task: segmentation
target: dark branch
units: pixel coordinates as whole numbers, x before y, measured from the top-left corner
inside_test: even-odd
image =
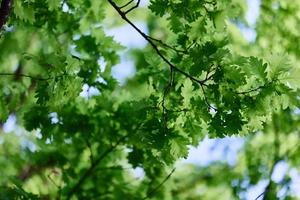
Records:
[[[165,102],[166,98],[170,91],[172,87],[174,80],[174,73],[175,73],[172,67],[170,67],[170,72],[169,81],[167,85],[164,90],[163,94],[162,105],[163,111],[162,113],[163,117],[162,115],[164,126],[164,130],[167,130],[168,112],[167,114],[168,110],[167,107],[166,109]]]
[[[125,21],[137,31],[152,47],[156,52],[161,59],[175,71],[178,72],[183,75],[195,82],[196,82],[201,85],[205,85],[205,81],[207,80],[199,80],[186,72],[182,70],[177,67],[172,63],[162,54],[158,48],[158,46],[150,39],[148,35],[147,35],[143,32],[134,24],[126,17],[126,12],[122,12],[121,10],[116,4],[113,0],[107,0],[118,13],[124,21]]]
[[[1,30],[3,26],[7,21],[9,14],[10,9],[12,4],[12,0],[3,0],[1,1],[0,14],[0,30]]]
[[[14,73],[7,73],[5,72],[1,73],[0,71],[0,76],[14,76],[16,81],[17,80],[21,77],[28,78],[29,78],[35,81],[45,81],[53,79],[57,79],[65,76],[73,76],[65,73],[55,76],[51,77],[50,76],[47,78],[41,77],[37,77],[25,74],[20,73],[18,70]]]
[[[205,103],[207,104],[208,108],[214,110],[214,111],[218,111],[218,109],[212,106],[209,102],[207,98],[206,93],[204,87],[204,85],[200,85],[201,89],[203,93]]]
[[[114,166],[100,167],[97,169],[102,170],[134,170],[134,168],[130,167],[123,167],[119,165],[120,166]]]
[[[272,174],[274,173],[275,167],[281,160],[279,159],[277,160],[272,164],[271,169],[269,175],[269,182],[262,193],[254,199],[257,200],[261,197],[263,196],[262,200],[266,200],[269,199],[268,194],[269,196],[269,192],[271,192],[271,189],[273,182],[271,179]]]
[[[154,195],[156,191],[158,191],[163,184],[171,177],[174,172],[175,172],[176,168],[174,168],[166,177],[163,181],[148,193],[147,196],[146,196],[141,200],[145,200],[149,198]]]
[[[263,196],[262,200],[265,200],[270,199],[270,192],[272,192],[272,188],[273,184],[275,184],[272,179],[272,175],[274,172],[276,166],[281,160],[282,162],[282,158],[280,155],[280,151],[279,153],[280,148],[279,133],[279,129],[277,117],[274,113],[272,120],[273,124],[274,138],[273,146],[274,148],[273,161],[269,174],[269,182],[267,186],[266,186],[264,190],[255,200],[257,200],[261,197]]]
[[[164,46],[178,53],[182,53],[185,54],[188,52],[185,50],[181,50],[169,45],[165,43],[161,40],[154,38],[150,36],[147,37],[152,40],[157,42],[163,46]]]
[[[98,158],[94,160],[93,164],[89,167],[77,182],[70,190],[68,194],[68,198],[66,199],[70,199],[77,190],[80,189],[81,186],[88,177],[91,176],[94,171],[103,159],[105,158],[118,147],[119,144],[125,140],[127,136],[123,136],[113,145],[104,152]]]
[[[140,1],[141,0],[138,0],[135,6],[131,7],[131,8],[124,12],[125,15],[132,11],[133,10],[139,7]]]
[[[46,169],[51,168],[55,166],[55,161],[53,159],[49,159],[48,161],[39,165],[29,165],[24,167],[19,173],[17,177],[20,180],[24,182],[33,176],[33,175],[38,174],[42,172]]]
[[[266,87],[265,86],[265,85],[261,86],[260,86],[256,88],[248,90],[248,91],[241,92],[237,92],[237,94],[242,95],[243,95],[254,92],[258,91]]]
[[[262,196],[264,195],[265,191],[263,192],[258,196],[254,199],[257,200]]]
[[[200,80],[184,71],[180,69],[168,60],[161,52],[155,42],[159,42],[160,41],[149,36],[143,32],[132,22],[128,19],[126,15],[128,11],[125,12],[122,11],[113,0],[108,0],[108,1],[111,5],[118,13],[124,21],[125,21],[137,31],[152,47],[156,52],[161,59],[170,67],[171,73],[171,77],[173,72],[177,72],[183,75],[193,81],[199,84],[204,94],[205,100],[206,103],[209,108],[214,110],[218,110],[215,108],[209,103],[205,94],[204,86],[207,86],[206,83],[208,80],[212,78],[213,74],[210,74],[212,75],[206,77],[206,79],[202,80]],[[164,106],[164,99],[162,104],[163,108],[163,114],[166,110]],[[132,8],[136,8],[138,5],[140,1],[138,1],[136,6]],[[133,10],[129,8],[129,12],[131,10]],[[166,89],[165,92],[163,93],[166,93]]]
[[[218,69],[214,68],[216,69],[211,69],[214,65],[213,63],[208,70],[206,74],[205,79],[202,81],[207,81],[213,78],[213,76],[215,73],[214,72]]]
[[[22,74],[8,73],[0,73],[0,76],[16,76],[28,78],[35,80],[42,81],[49,80],[53,78],[48,77],[50,78],[45,78],[35,77],[30,75]]]
[[[134,0],[130,0],[129,2],[124,5],[119,7],[121,9],[126,7],[131,4]]]

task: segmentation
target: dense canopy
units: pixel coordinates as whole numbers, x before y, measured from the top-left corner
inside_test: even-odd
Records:
[[[284,0],[261,0],[258,19],[253,25],[246,20],[247,4],[244,0],[141,0],[1,0],[0,17],[0,159],[0,199],[210,199],[246,199],[251,188],[260,184],[264,184],[262,193],[256,198],[267,199],[296,199],[294,179],[298,175],[299,163],[299,131],[300,45],[300,1]],[[233,164],[219,161],[203,166],[178,164],[177,160],[188,157],[189,147],[198,145],[205,138],[222,138],[237,137],[243,138],[244,146],[239,150],[237,162]],[[107,32],[124,26],[135,31],[138,37],[146,42],[145,46],[138,48],[122,45]],[[135,72],[124,80],[118,79],[114,72],[116,66],[123,61],[125,56],[134,63]],[[281,180],[273,179],[278,165],[284,165],[288,167]],[[243,30],[252,30],[257,36],[250,41],[242,34]],[[144,175],[136,176],[133,171],[142,170]],[[6,128],[13,123],[13,128]],[[120,30],[117,34],[124,35]]]

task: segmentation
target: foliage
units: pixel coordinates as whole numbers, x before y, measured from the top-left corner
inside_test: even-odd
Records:
[[[253,43],[245,41],[238,28],[239,24],[245,24],[246,3],[242,0],[151,0],[147,8],[141,6],[141,1],[86,0],[82,1],[39,0],[16,1],[2,0],[0,18],[6,25],[2,27],[0,43],[0,89],[0,118],[2,125],[10,118],[16,118],[16,127],[12,134],[1,133],[0,178],[1,192],[5,199],[196,199],[216,199],[221,194],[224,199],[243,198],[243,191],[263,179],[270,180],[263,195],[264,199],[274,199],[281,187],[288,187],[290,180],[288,176],[278,185],[272,179],[273,170],[279,162],[287,162],[293,169],[298,167],[297,146],[299,114],[295,111],[299,109],[298,91],[300,87],[298,62],[298,31],[300,4],[293,1],[262,0],[260,18],[256,25],[257,37]],[[188,166],[181,171],[173,168],[178,159],[187,157],[189,145],[196,145],[205,138],[222,138],[231,136],[244,136],[246,141],[238,163],[233,167],[220,162],[204,168]],[[108,28],[127,25],[138,33],[148,44],[145,48],[128,50],[135,63],[136,73],[121,84],[112,76],[112,68],[120,62],[120,53],[126,49],[105,32]],[[144,178],[136,178],[133,174],[133,168],[142,168],[146,174]],[[134,24],[140,20],[147,24],[148,32],[144,32]],[[97,91],[97,94],[81,95],[83,86]],[[293,197],[288,191],[284,197]]]

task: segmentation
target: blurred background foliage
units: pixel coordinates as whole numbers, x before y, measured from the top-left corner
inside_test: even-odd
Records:
[[[159,0],[143,1],[126,15],[118,14],[112,5],[119,5],[124,13],[138,2],[123,1],[73,0],[68,1],[52,0],[14,0],[6,25],[2,28],[0,42],[0,123],[0,199],[210,199],[298,199],[300,186],[299,163],[299,101],[298,90],[300,86],[299,49],[300,2],[289,0],[263,0],[258,2],[259,14],[256,23],[250,23],[246,18],[248,4],[243,0]],[[222,138],[226,137],[242,138],[242,147],[238,149],[236,162],[228,163],[222,158],[204,165],[181,162],[188,157],[189,149],[210,138]],[[139,29],[149,41],[140,47],[122,45],[109,35],[109,31],[129,25],[122,17],[137,25]],[[135,62],[133,72],[122,80],[114,72],[114,67],[123,61],[124,56]],[[250,40],[243,34],[243,30],[252,30],[256,36]],[[199,151],[199,157],[211,157],[209,153],[204,155]],[[163,61],[165,57],[171,65]],[[127,35],[121,31],[116,34]],[[185,74],[176,69],[184,70]]]

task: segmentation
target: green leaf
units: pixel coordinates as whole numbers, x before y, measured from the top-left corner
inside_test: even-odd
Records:
[[[60,8],[61,2],[60,0],[47,0],[48,2],[50,12],[51,11],[56,10]]]
[[[300,89],[300,69],[298,68],[292,68],[285,76],[280,79],[280,81],[286,84],[293,89],[298,90],[296,89]]]
[[[1,95],[0,98],[0,119],[2,123],[6,122],[7,119],[9,115],[9,111],[7,105],[5,104],[5,100]]]
[[[166,13],[166,9],[168,5],[168,0],[151,0],[150,2],[149,9],[150,9],[156,14],[160,16],[162,16]]]
[[[193,97],[193,93],[194,87],[192,81],[190,79],[186,79],[184,83],[183,82],[183,87],[181,89],[181,95],[183,98],[183,106],[186,108],[190,106],[190,102],[192,97]]]
[[[169,142],[171,150],[170,151],[171,155],[176,159],[182,157],[186,158],[188,154],[188,149],[185,141],[181,138],[178,138],[170,140],[170,142]]]
[[[268,80],[272,81],[273,80],[279,77],[279,75],[284,74],[282,73],[288,72],[291,67],[288,55],[284,54],[272,54],[267,58],[269,65],[267,69],[268,75]]]

